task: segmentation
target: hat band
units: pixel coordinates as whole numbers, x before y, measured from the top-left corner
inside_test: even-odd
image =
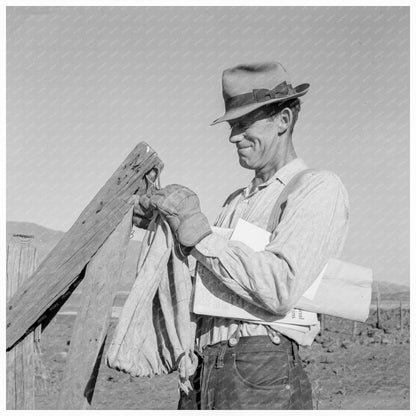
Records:
[[[250,104],[262,102],[278,98],[284,98],[291,94],[295,93],[294,92],[292,85],[284,81],[271,90],[267,89],[254,89],[252,92],[231,97],[225,100],[226,111],[239,107]]]

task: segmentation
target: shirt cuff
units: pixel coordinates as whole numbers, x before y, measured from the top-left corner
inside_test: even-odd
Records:
[[[198,254],[202,255],[206,257],[214,257],[218,258],[222,252],[226,249],[228,240],[224,237],[215,233],[212,233],[204,238],[195,246],[191,252],[191,256],[192,255]]]

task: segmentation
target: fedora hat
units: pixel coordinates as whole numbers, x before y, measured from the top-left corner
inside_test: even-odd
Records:
[[[224,70],[222,78],[223,96],[225,104],[225,114],[221,117],[213,121],[211,125],[238,118],[255,110],[263,106],[271,104],[275,102],[283,101],[302,96],[307,93],[309,86],[307,83],[292,87],[289,75],[283,66],[277,62],[265,62],[261,63],[244,64]]]

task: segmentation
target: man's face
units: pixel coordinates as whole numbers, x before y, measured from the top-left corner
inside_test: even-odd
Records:
[[[270,113],[263,108],[259,109],[240,118],[229,121],[231,132],[229,141],[236,145],[239,158],[239,162],[242,167],[255,170],[262,170],[273,164],[277,151],[278,136],[276,123],[277,123],[276,117],[270,119]]]

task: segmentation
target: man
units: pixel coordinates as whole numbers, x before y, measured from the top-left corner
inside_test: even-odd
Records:
[[[135,211],[135,222],[139,223],[144,214],[155,208],[165,215],[183,251],[212,271],[213,275],[247,302],[279,317],[291,310],[302,295],[309,287],[330,258],[339,256],[348,230],[348,199],[346,191],[338,177],[331,172],[312,170],[304,173],[295,189],[290,193],[279,221],[273,226],[270,241],[263,251],[257,252],[241,242],[230,241],[212,231],[204,214],[200,211],[198,198],[192,191],[179,185],[172,185],[160,190],[148,200],[143,199]],[[226,111],[224,115],[212,123],[228,122],[231,128],[229,141],[235,145],[241,167],[254,170],[254,178],[246,188],[234,192],[226,201],[215,223],[217,227],[234,228],[240,217],[266,230],[280,194],[293,177],[307,168],[303,160],[298,158],[292,142],[292,135],[300,108],[299,97],[307,93],[309,84],[292,87],[288,74],[281,64],[274,62],[242,65],[223,71],[223,93]],[[198,320],[197,343],[200,362],[192,381],[194,389],[190,394],[181,393],[178,409],[312,409],[312,396],[311,387],[298,354],[298,346],[303,339],[289,327],[275,327],[218,317],[202,316]],[[317,331],[316,327],[308,336],[313,338]]]

